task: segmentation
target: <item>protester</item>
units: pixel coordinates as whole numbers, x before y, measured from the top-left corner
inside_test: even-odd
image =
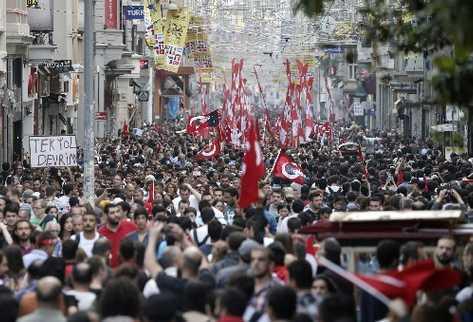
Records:
[[[130,233],[136,231],[136,225],[126,220],[122,219],[122,208],[120,204],[111,204],[106,205],[104,211],[106,215],[106,222],[99,230],[100,235],[101,235],[109,240],[111,244],[111,256],[110,263],[112,267],[117,267],[119,264],[119,253],[120,241],[126,237]]]
[[[96,229],[97,223],[97,219],[95,214],[90,213],[86,213],[82,216],[83,218],[83,230],[76,234],[71,236],[70,238],[78,243],[79,248],[83,250],[88,257],[92,256],[92,249],[94,244],[100,237],[100,236]]]
[[[219,157],[205,161],[196,157],[214,134],[212,129],[207,137],[175,133],[186,124],[170,122],[156,126],[144,126],[142,136],[131,135],[98,139],[96,145],[95,202],[88,204],[82,189],[83,171],[81,167],[42,170],[29,167],[28,162],[4,166],[1,175],[6,185],[0,187],[0,282],[11,292],[4,296],[0,288],[0,316],[13,320],[1,312],[2,303],[11,303],[12,295],[21,312],[17,314],[12,304],[12,314],[26,321],[100,320],[105,321],[218,321],[225,322],[302,321],[341,322],[355,321],[359,310],[362,322],[385,320],[394,322],[398,316],[420,322],[433,315],[454,317],[444,307],[445,302],[464,320],[473,312],[471,302],[472,246],[456,236],[430,237],[421,242],[394,235],[403,242],[364,237],[364,241],[346,241],[342,225],[340,239],[329,237],[335,219],[347,215],[380,216],[388,210],[414,217],[421,210],[459,210],[458,222],[471,220],[473,185],[466,179],[473,171],[473,164],[464,155],[447,160],[434,143],[410,140],[393,133],[365,130],[346,124],[332,124],[335,136],[332,141],[312,135],[312,142],[284,151],[294,161],[293,168],[284,171],[289,177],[297,165],[304,174],[295,182],[287,177],[279,177],[269,172],[279,151],[276,145],[260,141],[266,172],[256,184],[257,196],[249,207],[240,208],[240,198],[248,192],[249,186],[239,187],[244,151],[226,144],[222,146]],[[404,273],[426,269],[438,274],[442,268],[454,275],[450,286],[449,277],[436,280],[443,290],[423,289],[424,285],[416,286],[416,298],[393,299],[404,294],[387,292],[388,302],[356,279],[340,273],[354,268],[355,277],[370,279],[362,274],[368,272],[379,280],[404,278]],[[380,136],[379,151],[370,152],[362,143],[362,156],[347,153],[333,142],[340,139],[363,142],[363,136]],[[306,231],[318,224],[330,233],[310,236]],[[362,254],[356,253],[358,245],[366,245],[377,246],[374,252],[365,247]],[[407,227],[406,233],[423,229],[420,224]],[[462,263],[457,260],[456,252],[463,249]],[[375,217],[390,226],[389,218]],[[458,271],[465,276],[464,282],[456,278]],[[404,303],[405,310],[395,309],[399,302]],[[454,295],[460,304],[449,302]],[[433,255],[428,247],[436,245]]]
[[[60,304],[62,293],[61,282],[55,277],[50,276],[42,278],[38,281],[36,289],[36,294],[38,302],[38,308],[32,313],[17,320],[20,322],[33,322],[42,321],[61,322],[65,322],[66,319],[60,309]]]

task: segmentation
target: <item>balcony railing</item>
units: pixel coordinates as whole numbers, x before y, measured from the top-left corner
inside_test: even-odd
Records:
[[[51,32],[38,32],[32,31],[31,34],[34,38],[32,44],[33,45],[49,45],[54,46],[53,37],[53,33]]]

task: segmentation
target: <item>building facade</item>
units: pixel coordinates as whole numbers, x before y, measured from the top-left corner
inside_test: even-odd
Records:
[[[32,42],[33,38],[30,34],[28,19],[28,13],[25,1],[19,0],[6,0],[6,15],[6,49],[7,54],[6,59],[6,87],[1,114],[3,125],[2,130],[2,139],[1,158],[5,161],[21,160],[23,152],[22,143],[24,134],[30,132],[32,120],[30,100],[27,97],[28,86],[27,77],[29,70],[27,63],[29,46]]]
[[[7,75],[7,38],[6,15],[6,11],[7,9],[5,1],[1,1],[0,4],[0,128],[1,126],[0,133],[0,160],[4,160],[4,154],[6,153],[5,144],[7,144],[7,139],[5,138],[7,122],[5,120],[5,111],[9,104],[8,100]]]

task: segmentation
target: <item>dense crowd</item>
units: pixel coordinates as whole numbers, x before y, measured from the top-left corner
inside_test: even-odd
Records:
[[[27,161],[3,164],[0,176],[0,321],[107,321],[194,322],[319,321],[323,322],[376,321],[473,321],[473,243],[460,244],[451,236],[440,238],[432,255],[436,267],[450,267],[463,273],[463,282],[440,292],[419,294],[417,301],[410,306],[398,299],[385,306],[370,294],[355,289],[353,284],[317,261],[321,256],[342,267],[342,247],[336,239],[315,240],[300,231],[308,225],[327,220],[333,212],[431,210],[460,209],[466,222],[473,216],[473,162],[464,155],[451,154],[448,161],[436,144],[401,137],[397,133],[371,132],[349,124],[334,125],[334,137],[317,138],[287,152],[303,170],[305,177],[303,185],[273,176],[270,171],[280,148],[275,143],[262,142],[267,175],[260,183],[260,200],[248,209],[239,209],[241,159],[244,151],[226,145],[217,159],[205,161],[195,157],[208,141],[200,136],[177,134],[178,125],[146,126],[139,136],[128,133],[97,141],[95,167],[95,204],[86,203],[82,193],[83,173],[81,167],[31,169]],[[374,256],[368,260],[371,273],[405,269],[428,256],[423,245],[413,240],[401,245],[392,240],[383,240],[378,243]],[[338,149],[340,142],[353,142],[363,147],[363,151]],[[457,255],[463,248],[463,258]]]

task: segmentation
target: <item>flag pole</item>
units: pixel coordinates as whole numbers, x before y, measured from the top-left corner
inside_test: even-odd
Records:
[[[270,172],[266,176],[264,181],[266,182],[272,174],[279,158],[282,151],[282,148],[280,148],[278,152],[275,160],[272,167]]]
[[[391,300],[375,288],[358,277],[354,274],[346,270],[325,258],[326,257],[317,257],[317,262],[322,265],[327,269],[352,283],[364,291],[376,298],[381,302],[387,306],[390,304]]]

